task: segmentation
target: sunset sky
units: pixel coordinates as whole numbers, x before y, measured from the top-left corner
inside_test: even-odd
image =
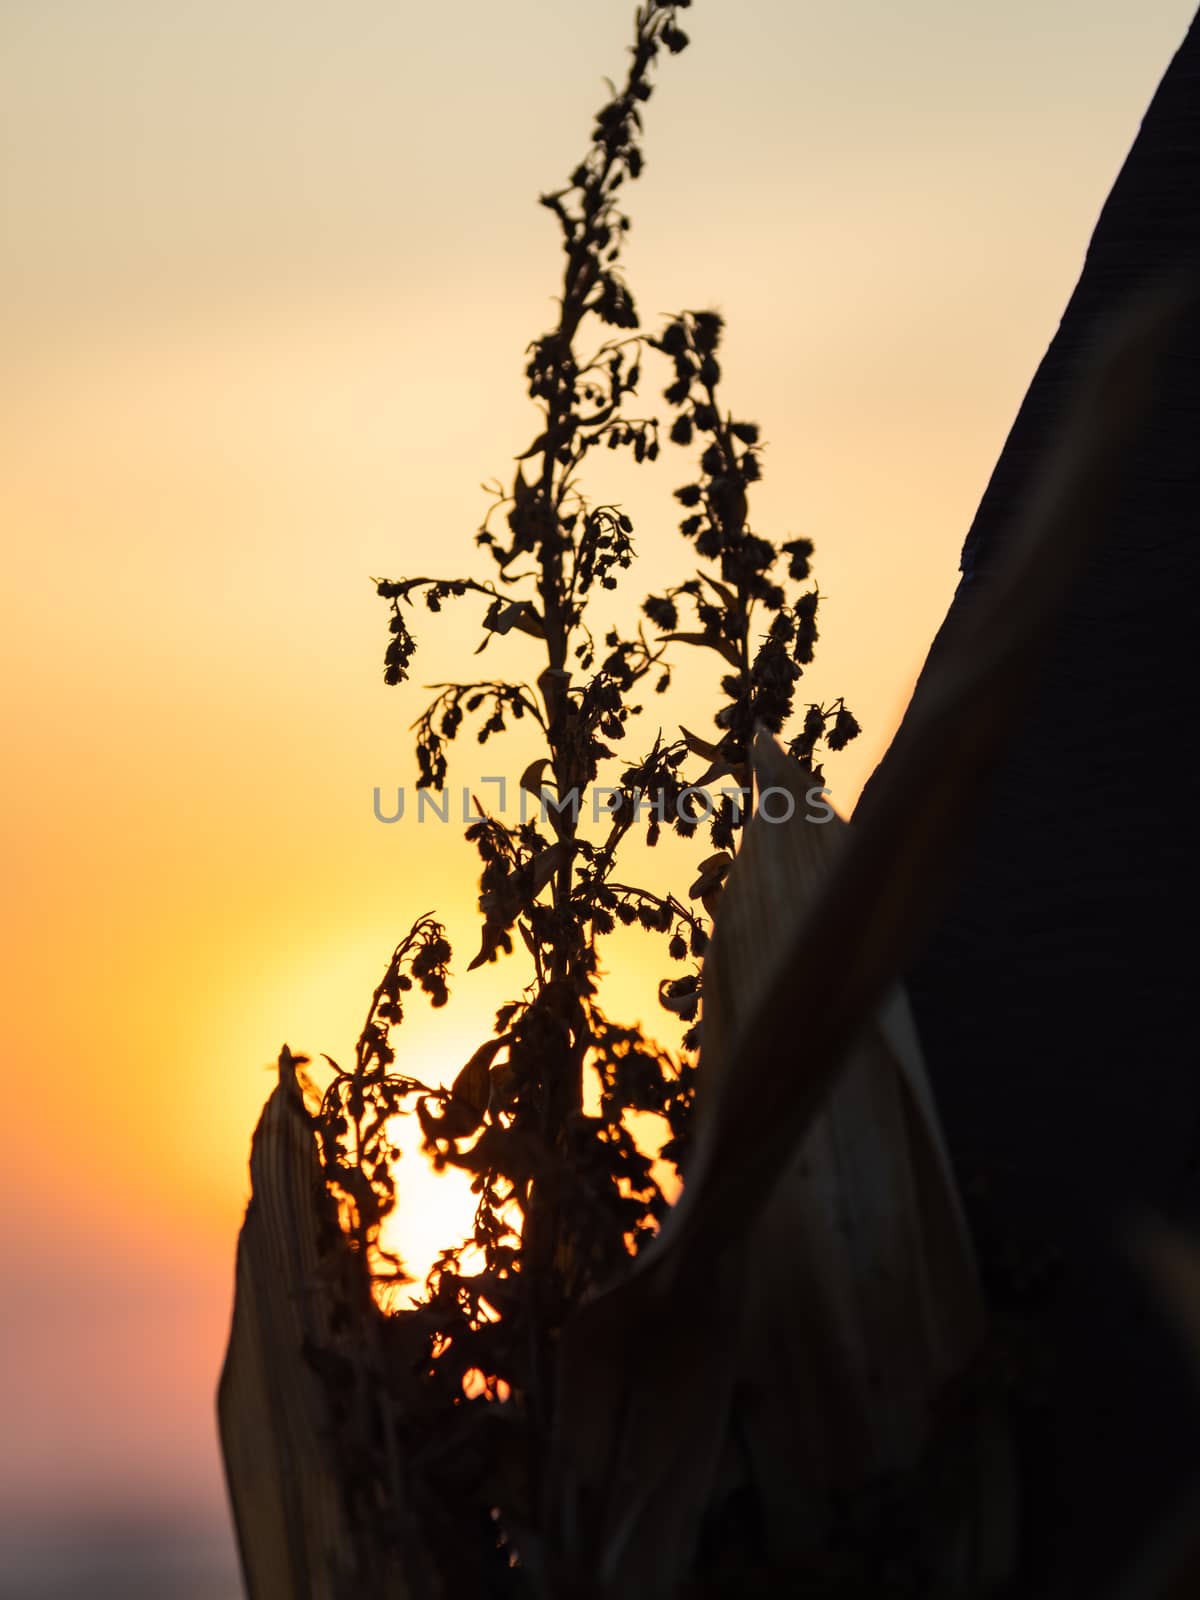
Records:
[[[630,0],[470,0],[445,8],[402,1],[5,0],[0,7],[0,419],[0,516],[8,539],[0,686],[5,702],[6,971],[0,1404],[12,1442],[0,1458],[0,1551],[6,1529],[219,1520],[223,1501],[211,1401],[226,1331],[249,1138],[280,1046],[347,1057],[391,947],[421,911],[442,913],[462,953],[451,1008],[405,1029],[406,1063],[423,1076],[452,1074],[523,979],[515,967],[463,973],[475,945],[474,858],[458,827],[373,820],[372,788],[414,784],[409,725],[425,702],[419,685],[472,671],[479,612],[469,604],[420,623],[413,685],[387,690],[380,675],[387,614],[369,576],[469,572],[485,491],[539,431],[522,385],[524,346],[550,323],[559,276],[555,222],[535,199],[571,172],[632,31]],[[765,477],[750,506],[758,532],[813,538],[824,607],[811,698],[847,697],[865,733],[826,773],[843,814],[887,741],[955,582],[958,549],[1019,401],[1075,280],[1093,220],[1193,9],[1188,0],[843,1],[701,0],[682,17],[693,46],[662,66],[646,118],[646,175],[625,193],[633,223],[625,269],[646,325],[683,306],[723,311],[726,401],[763,428]],[[611,615],[684,568],[671,493],[693,457],[670,447],[657,467],[633,472],[596,459],[584,487],[632,515],[642,563]],[[655,1025],[636,940],[613,953],[612,1009]],[[432,1245],[439,1202],[410,1158],[401,1191],[415,1255]],[[525,763],[467,740],[450,775],[456,789]],[[699,687],[662,707],[673,720],[704,719]],[[483,664],[526,672],[530,656],[506,640]]]

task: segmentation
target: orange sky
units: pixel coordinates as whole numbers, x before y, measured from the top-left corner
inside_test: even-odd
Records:
[[[536,432],[521,386],[523,346],[550,321],[558,271],[553,220],[534,203],[582,154],[604,73],[620,73],[632,9],[626,0],[462,1],[452,12],[381,0],[161,6],[150,0],[10,0],[0,15],[0,138],[5,249],[0,264],[0,516],[9,541],[0,643],[7,751],[4,1089],[13,1128],[2,1169],[0,1382],[30,1444],[0,1461],[0,1516],[51,1507],[58,1492],[84,1510],[217,1506],[220,1492],[211,1414],[250,1133],[279,1045],[348,1055],[376,976],[413,916],[436,907],[473,954],[473,858],[456,829],[375,823],[370,791],[413,781],[408,732],[422,695],[381,684],[386,612],[367,576],[468,567],[490,480]],[[726,400],[761,424],[768,449],[752,515],[762,533],[814,537],[824,606],[813,697],[845,694],[867,731],[827,772],[843,812],[884,745],[954,583],[958,547],[1017,404],[1074,281],[1091,224],[1192,7],[1184,0],[798,5],[792,0],[701,1],[684,18],[694,47],[666,67],[648,112],[646,177],[630,190],[629,278],[644,315],[713,303],[726,314]],[[686,477],[682,451],[651,472],[594,470],[586,486],[632,514],[644,563],[614,612],[679,569],[670,489]],[[453,1072],[517,974],[492,969],[463,979],[448,1013],[412,1026],[410,1059],[422,1074]],[[423,626],[417,683],[454,675],[477,638],[470,606]],[[635,942],[612,956],[626,1012],[644,1009]],[[498,769],[466,743],[455,782]],[[520,671],[519,645],[494,651]]]

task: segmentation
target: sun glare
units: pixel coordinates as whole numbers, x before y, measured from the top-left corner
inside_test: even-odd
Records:
[[[441,1253],[472,1237],[476,1200],[470,1189],[471,1173],[449,1166],[437,1173],[420,1147],[421,1133],[415,1115],[395,1118],[388,1129],[401,1154],[393,1169],[396,1191],[396,1206],[382,1227],[381,1242],[385,1249],[396,1254],[414,1282],[401,1291],[401,1301],[416,1298]],[[472,1244],[462,1258],[463,1269],[469,1273],[483,1269],[483,1253]]]

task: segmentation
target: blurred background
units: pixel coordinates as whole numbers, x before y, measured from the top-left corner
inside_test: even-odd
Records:
[[[0,7],[0,424],[0,510],[8,553],[0,643],[5,736],[4,1160],[0,1164],[0,1597],[167,1595],[222,1600],[238,1593],[213,1418],[252,1129],[280,1047],[348,1056],[391,947],[421,911],[442,913],[465,963],[475,948],[475,859],[457,824],[415,823],[410,724],[425,702],[419,685],[458,675],[479,634],[471,603],[420,622],[413,685],[389,691],[380,676],[387,616],[369,577],[470,572],[486,491],[539,430],[521,381],[525,344],[551,323],[559,274],[555,221],[535,200],[573,170],[632,33],[630,0],[465,0],[451,9],[380,0],[205,0],[5,0]],[[664,64],[646,118],[646,175],[629,190],[628,276],[646,325],[683,306],[723,311],[726,403],[763,427],[765,478],[751,506],[760,532],[815,539],[823,635],[802,698],[847,697],[865,732],[826,772],[843,815],[888,738],[954,586],[959,546],[1015,409],[1073,285],[1093,220],[1193,7],[1185,0],[1012,0],[1004,7],[703,1],[682,16],[693,46]],[[596,460],[584,488],[630,512],[642,560],[610,609],[628,619],[646,591],[684,573],[672,491],[692,458],[671,446],[653,469]],[[447,1011],[406,1023],[403,1062],[423,1077],[452,1075],[521,979],[504,966],[462,976]],[[467,1215],[461,1185],[431,1179],[414,1153],[402,1162],[398,1239],[417,1270]],[[641,947],[631,933],[610,954],[614,1012],[660,1031]],[[457,792],[524,762],[467,738],[450,773]],[[659,716],[706,725],[703,681],[645,709],[646,746]],[[408,789],[407,819],[385,827],[373,817],[372,789]],[[480,665],[522,673],[521,644],[502,640]]]

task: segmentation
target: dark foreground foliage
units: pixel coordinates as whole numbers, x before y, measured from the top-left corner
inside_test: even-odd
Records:
[[[687,1154],[700,1003],[700,964],[715,906],[748,811],[750,742],[759,725],[784,734],[820,799],[822,751],[842,749],[859,730],[845,703],[807,704],[794,719],[799,682],[816,646],[819,601],[807,538],[778,545],[750,525],[750,495],[762,472],[759,427],[725,407],[721,373],[722,317],[708,310],[680,312],[655,335],[644,334],[619,261],[630,218],[621,210],[622,187],[642,172],[642,116],[656,59],[686,47],[677,5],[648,0],[638,9],[628,78],[596,117],[589,150],[564,187],[540,197],[557,222],[565,258],[557,324],[530,345],[525,375],[540,427],[476,535],[486,574],[376,580],[391,613],[385,680],[404,683],[417,647],[412,617],[454,603],[480,606],[483,650],[497,635],[521,634],[540,659],[531,682],[496,678],[441,685],[415,725],[421,786],[444,784],[455,739],[470,728],[482,745],[518,721],[536,724],[544,752],[519,779],[525,819],[514,823],[480,808],[467,834],[480,855],[480,944],[470,967],[511,957],[525,968],[509,1001],[448,1089],[400,1073],[392,1034],[415,990],[444,1005],[450,949],[440,923],[423,916],[400,944],[376,990],[351,1071],[336,1068],[318,1117],[325,1171],[343,1199],[350,1237],[379,1284],[397,1281],[403,1267],[380,1249],[379,1230],[393,1205],[389,1119],[415,1112],[432,1161],[469,1170],[478,1200],[473,1238],[481,1270],[450,1240],[417,1309],[388,1311],[385,1337],[403,1381],[403,1406],[387,1372],[375,1373],[382,1407],[391,1388],[397,1435],[441,1569],[468,1593],[524,1582],[509,1555],[535,1521],[553,1416],[555,1350],[562,1325],[588,1294],[617,1277],[656,1231],[669,1203],[662,1184]],[[632,521],[619,507],[585,498],[580,469],[602,449],[653,462],[666,441],[693,461],[677,499],[694,573],[646,602],[631,634],[593,619],[635,556]],[[599,945],[621,923],[661,940],[661,1003],[686,1029],[676,1052],[606,1014],[599,995]],[[702,651],[719,666],[720,688],[710,734],[656,732],[629,756],[648,694],[667,696],[680,647]],[[666,830],[709,837],[689,887],[666,893],[641,884],[623,863]],[[639,415],[633,403],[647,381],[661,385],[667,417]]]
[[[752,769],[760,793],[819,794],[821,757],[858,731],[842,702],[792,711],[817,636],[809,541],[771,545],[746,520],[761,461],[757,427],[722,410],[720,317],[685,311],[646,337],[617,266],[626,222],[613,196],[641,168],[639,115],[656,55],[685,48],[676,4],[640,9],[629,79],[598,118],[589,156],[547,204],[561,226],[566,262],[559,324],[531,347],[527,378],[543,424],[479,535],[494,569],[485,578],[420,577],[378,583],[393,611],[388,680],[407,675],[414,603],[483,602],[483,643],[516,632],[541,653],[535,680],[444,684],[416,726],[422,783],[437,786],[467,719],[483,742],[526,718],[542,737],[520,791],[539,802],[536,820],[481,816],[470,830],[482,862],[478,964],[512,958],[515,994],[448,1090],[401,1073],[391,1035],[415,991],[444,1006],[451,952],[441,923],[423,914],[399,944],[373,997],[352,1066],[316,1089],[288,1050],[255,1137],[231,1339],[219,1400],[223,1444],[250,1595],[422,1597],[906,1596],[923,1600],[1108,1592],[1115,1539],[1146,1545],[1129,1490],[1153,1462],[1094,1451],[1093,1419],[1111,1406],[1111,1371],[1098,1372],[1109,1331],[1081,1325],[1063,1352],[1093,1355],[1074,1382],[1083,1422],[1072,1422],[1028,1312],[1048,1288],[998,1233],[969,1238],[899,974],[912,965],[1069,593],[1121,486],[1140,505],[1155,480],[1137,443],[1152,403],[1175,486],[1196,363],[1179,365],[1180,295],[1159,289],[1119,319],[985,581],[969,590],[970,626],[944,630],[892,749],[849,830],[769,827],[738,805]],[[589,505],[576,483],[585,454],[599,444],[652,460],[662,437],[697,459],[678,495],[693,576],[649,597],[633,633],[590,631],[598,603],[633,559],[632,525],[617,505]],[[404,1265],[383,1251],[380,1228],[392,1209],[395,1118],[414,1114],[434,1164],[469,1170],[479,1202],[472,1250],[447,1248],[415,1308],[395,1309]],[[1075,1546],[1046,1551],[1019,1526],[1010,1430],[1013,1393],[1073,1429]],[[666,943],[660,998],[687,1031],[670,1052],[600,1009],[598,946],[620,924],[637,924]],[[1165,190],[1139,162],[1152,147],[1177,175],[1191,125],[1192,35],[1122,176],[1142,250]],[[667,695],[679,646],[716,662],[721,691],[709,737],[659,734],[622,760],[644,689]],[[1193,1504],[1115,1593],[1144,1600],[1198,1592]],[[1200,1283],[1195,1246],[1181,1233],[1146,1227],[1137,1248],[1194,1344]],[[632,881],[630,844],[666,829],[709,838],[689,889],[668,892]],[[668,379],[665,419],[632,415],[643,364]],[[1194,206],[1165,209],[1194,259]],[[984,1043],[971,1033],[949,1067],[968,1077]],[[687,1188],[667,1207],[670,1164],[687,1163]],[[1175,377],[1155,377],[1156,352],[1175,342]],[[1130,256],[1122,233],[1112,283],[1128,286]],[[728,783],[711,812],[697,786]],[[694,1060],[703,1003],[703,1073]],[[588,796],[613,800],[592,820]]]

